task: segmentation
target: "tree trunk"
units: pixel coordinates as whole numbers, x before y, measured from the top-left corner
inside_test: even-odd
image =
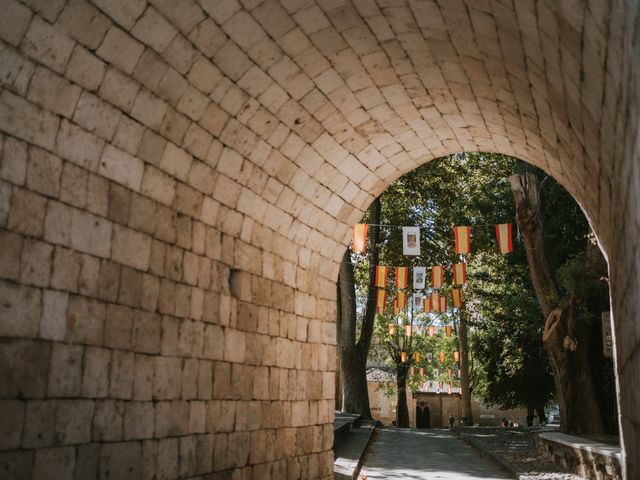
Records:
[[[406,388],[407,384],[407,368],[405,364],[401,363],[399,357],[396,361],[396,373],[397,395],[396,422],[396,426],[406,428],[410,427],[410,421],[408,408]]]
[[[546,320],[543,341],[548,354],[556,388],[556,393],[561,415],[561,431],[567,433],[599,433],[605,431],[591,375],[587,348],[588,344],[584,338],[578,338],[573,322],[573,301],[569,299],[561,302],[558,289],[550,273],[544,250],[543,228],[540,216],[540,199],[535,176],[530,173],[510,176],[510,180],[516,206],[516,216],[519,230],[523,238],[532,280],[538,301]],[[562,307],[562,303],[568,303],[568,307]]]
[[[467,329],[466,312],[464,307],[459,310],[460,318],[460,322],[458,334],[459,344],[460,363],[461,385],[462,418],[465,425],[473,425],[472,411],[471,406],[470,375],[469,377],[469,361],[468,342]]]
[[[340,372],[342,391],[342,411],[361,415],[366,418],[372,418],[370,408],[366,375],[366,364],[374,325],[376,301],[376,289],[374,285],[375,275],[375,267],[378,263],[379,256],[378,251],[379,231],[377,226],[380,222],[381,206],[380,200],[376,198],[370,209],[370,223],[376,225],[369,228],[369,282],[368,295],[359,336],[356,340],[356,303],[354,271],[349,248],[345,253],[342,260],[338,282],[339,286],[339,328],[338,339],[340,358]]]

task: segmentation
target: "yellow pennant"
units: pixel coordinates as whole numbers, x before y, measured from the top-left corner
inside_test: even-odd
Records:
[[[451,291],[453,307],[455,308],[459,308],[462,306],[462,302],[461,291],[459,288],[452,288]]]
[[[376,312],[379,314],[384,314],[386,301],[386,295],[387,295],[386,291],[382,289],[378,289],[377,293]]]
[[[470,226],[454,226],[455,246],[456,254],[470,254]]]

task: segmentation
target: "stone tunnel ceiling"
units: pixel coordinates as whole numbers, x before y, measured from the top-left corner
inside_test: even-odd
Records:
[[[640,372],[638,216],[639,179],[637,145],[637,5],[632,1],[292,0],[1,0],[0,39],[0,241],[1,359],[12,367],[0,373],[0,398],[5,398],[1,463],[16,472],[62,469],[114,478],[154,473],[168,479],[241,467],[250,475],[330,477],[335,353],[335,277],[352,228],[375,197],[401,175],[435,158],[461,151],[497,152],[519,157],[551,173],[577,198],[588,216],[610,261],[622,418],[629,479],[638,472],[640,436],[639,393],[626,388]]]

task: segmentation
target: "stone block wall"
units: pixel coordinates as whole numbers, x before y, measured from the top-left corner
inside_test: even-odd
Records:
[[[640,425],[637,381],[640,370],[640,296],[637,291],[640,176],[637,146],[637,5],[633,2],[514,2],[266,0],[0,0],[0,472],[10,478],[253,478],[330,478],[335,357],[335,279],[351,230],[371,201],[399,176],[436,157],[466,150],[494,151],[517,156],[546,170],[562,182],[584,207],[609,257],[627,475],[637,477]]]

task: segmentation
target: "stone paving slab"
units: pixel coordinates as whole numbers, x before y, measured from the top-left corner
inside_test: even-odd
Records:
[[[519,480],[586,480],[582,477],[571,472],[543,458],[535,447],[533,436],[533,430],[514,428],[470,427],[456,427],[455,432],[466,442],[489,456],[492,460],[505,468]]]
[[[492,480],[514,478],[465,444],[458,437],[448,430],[424,430],[385,428],[377,430],[363,461],[359,479],[436,479],[459,480],[466,480],[475,478]]]

